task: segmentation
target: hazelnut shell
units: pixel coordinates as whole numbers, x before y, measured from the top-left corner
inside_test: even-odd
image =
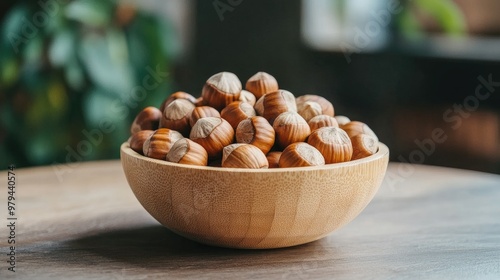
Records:
[[[353,148],[353,154],[351,160],[354,160],[362,158],[367,157],[376,153],[378,149],[378,143],[379,141],[374,137],[370,135],[364,134],[357,134],[357,135],[351,138],[351,140]]]
[[[162,112],[156,107],[149,106],[145,108],[137,114],[131,126],[130,132],[133,134],[142,130],[155,130],[159,127],[159,123],[162,116]]]
[[[254,117],[243,120],[240,122],[236,129],[236,142],[241,143],[251,144],[259,148],[262,152],[266,154],[270,151],[273,146],[275,142],[275,132],[273,128],[265,118],[258,116],[254,116]]]
[[[268,168],[269,164],[265,155],[260,149],[252,145],[248,144],[243,144],[239,143],[237,144],[233,144],[226,146],[223,150],[222,167],[239,168],[248,168],[257,169]]]
[[[135,133],[130,137],[128,141],[131,149],[140,154],[143,155],[143,148],[144,142],[155,132],[152,130],[142,130]]]
[[[228,122],[222,118],[218,117],[207,117],[198,120],[193,127],[190,134],[190,139],[199,144],[207,151],[209,158],[214,159],[219,157],[222,155],[222,151],[224,147],[232,143],[234,138],[234,130]]]
[[[312,131],[322,127],[339,127],[337,120],[333,117],[326,115],[318,115],[309,120],[308,123],[311,130]]]
[[[257,99],[269,93],[273,92],[278,91],[279,88],[277,80],[271,75],[265,72],[258,72],[248,79],[245,86],[245,89],[254,94]]]
[[[374,137],[378,140],[378,138],[371,128],[369,126],[362,122],[358,121],[352,121],[344,125],[340,126],[349,136],[351,138],[359,134],[365,134],[370,135]]]
[[[166,106],[162,117],[160,121],[160,128],[167,128],[178,131],[185,136],[189,135],[190,128],[189,119],[193,110],[195,107],[195,105],[189,101],[185,99],[176,99],[170,103]]]
[[[203,105],[210,106],[220,111],[227,105],[234,101],[236,101],[239,99],[242,88],[241,82],[235,74],[228,72],[221,72],[212,76],[208,79],[203,87],[202,91],[202,95]]]
[[[206,166],[208,162],[208,155],[206,151],[202,146],[195,142],[187,138],[183,138],[175,142],[166,156],[167,161],[176,163],[194,165],[202,166]]]
[[[166,106],[167,106],[173,101],[177,99],[184,99],[189,101],[194,104],[196,102],[196,98],[190,94],[182,91],[178,91],[178,92],[173,93],[164,100],[159,108],[161,112],[164,112]]]
[[[333,127],[322,127],[312,132],[308,138],[307,143],[308,143],[318,149],[323,156],[327,164],[333,163],[350,161],[353,153],[353,149],[351,141],[349,137],[346,132],[339,128]]]
[[[146,139],[143,145],[143,155],[152,158],[163,160],[165,160],[166,154],[168,153],[175,142],[183,138],[183,137],[179,132],[166,128],[159,128]]]
[[[298,167],[313,166],[324,165],[325,161],[321,153],[314,147],[304,142],[297,142],[290,145],[284,149],[280,157],[279,162],[279,168],[294,167]]]
[[[228,121],[235,130],[241,121],[252,117],[257,115],[253,107],[248,103],[243,102],[239,101],[235,101],[226,106],[220,113],[221,117]]]
[[[267,94],[258,99],[254,107],[258,115],[262,116],[267,119],[270,124],[273,124],[275,119],[282,113],[287,112],[297,112],[297,108],[294,96],[291,92],[284,90],[278,90],[278,91]]]
[[[284,148],[293,143],[298,142],[305,142],[307,138],[311,132],[308,124],[298,113],[294,112],[286,112],[279,115],[274,122],[273,127],[275,131],[276,137],[276,141],[281,148]]]
[[[333,117],[334,115],[334,108],[332,103],[322,96],[309,94],[310,95],[306,95],[300,96],[296,98],[297,106],[300,106],[300,104],[310,101],[316,102],[321,105],[322,110],[322,114],[328,115]]]
[[[209,106],[198,106],[193,109],[189,118],[189,123],[191,127],[193,127],[197,120],[206,117],[220,117],[220,113],[214,108]]]
[[[266,155],[267,161],[268,159],[269,168],[279,168],[279,160],[282,153],[283,152],[277,151],[272,151],[274,152],[270,152]]]

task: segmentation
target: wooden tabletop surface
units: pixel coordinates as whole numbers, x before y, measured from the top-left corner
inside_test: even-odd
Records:
[[[3,188],[0,193],[0,216],[3,220],[0,232],[0,279],[160,279],[183,278],[210,279],[380,279],[395,278],[455,279],[462,278],[500,279],[500,176],[476,172],[445,168],[391,163],[383,185],[369,206],[350,224],[319,241],[291,248],[267,250],[237,250],[205,246],[180,237],[160,225],[141,207],[128,186],[119,161],[86,162],[66,169],[43,167],[16,170],[15,272],[8,271],[10,251],[7,204],[7,171],[0,172]]]

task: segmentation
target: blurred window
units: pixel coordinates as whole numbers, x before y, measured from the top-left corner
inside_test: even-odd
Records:
[[[392,0],[302,0],[302,36],[305,43],[312,48],[318,50],[348,53],[371,52],[388,49],[424,56],[484,60],[500,60],[500,18],[497,14],[500,10],[500,1],[494,0],[478,0],[474,1],[460,0],[416,0],[410,1]]]

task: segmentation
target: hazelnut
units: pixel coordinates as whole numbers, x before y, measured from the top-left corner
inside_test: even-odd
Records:
[[[240,93],[239,101],[246,102],[254,106],[256,102],[256,97],[250,92],[246,90],[242,90]]]
[[[199,107],[197,106],[203,106],[203,99],[202,97],[198,97],[195,101],[195,103],[194,101],[195,106]]]
[[[276,141],[280,147],[284,148],[293,143],[298,142],[305,142],[310,133],[310,128],[306,121],[296,112],[284,112],[277,117],[273,125],[275,131],[276,137]]]
[[[308,121],[314,117],[322,114],[322,109],[319,103],[312,101],[308,101],[301,103],[297,104],[297,110],[300,115],[307,121]]]
[[[313,131],[309,137],[307,142],[311,145],[318,149],[323,156],[327,164],[347,161],[351,160],[353,152],[353,147],[350,139],[346,132],[339,128],[335,127],[323,127]]]
[[[257,147],[265,154],[269,152],[273,146],[275,141],[275,132],[273,128],[266,119],[260,116],[254,116],[254,117],[243,120],[240,122],[236,129],[236,141],[239,143],[244,143],[251,144]]]
[[[230,124],[227,121],[220,117],[205,117],[207,118],[202,118],[197,121],[191,130],[190,139],[204,147],[208,154],[209,158],[216,158],[221,156],[223,148],[228,145],[232,143],[234,138],[234,130]]]
[[[166,156],[167,161],[176,163],[193,165],[206,166],[208,161],[208,155],[206,151],[202,146],[191,140],[186,138],[184,138],[175,142]]]
[[[163,113],[166,107],[167,106],[173,101],[179,99],[184,99],[189,101],[194,104],[196,102],[196,98],[190,94],[182,91],[179,91],[172,94],[163,101],[160,107],[160,111]]]
[[[201,118],[208,117],[220,117],[220,114],[216,109],[209,106],[200,106],[194,108],[189,118],[189,123],[191,127],[193,127],[197,120]]]
[[[195,105],[189,101],[184,99],[176,99],[166,106],[162,117],[160,121],[160,127],[175,130],[186,136],[189,134],[190,129],[189,118],[191,114],[195,107]]]
[[[269,93],[273,92],[278,91],[279,87],[277,82],[275,78],[271,75],[265,72],[258,72],[248,79],[245,86],[245,89],[254,94],[257,99]]]
[[[302,103],[309,101],[317,102],[321,106],[322,110],[322,114],[332,116],[333,118],[334,114],[334,108],[332,103],[325,98],[321,96],[317,95],[305,95],[297,97],[296,101],[298,107]]]
[[[283,152],[277,151],[272,151],[274,152],[270,152],[266,155],[267,161],[268,159],[269,168],[279,168],[279,160],[282,153]]]
[[[274,121],[282,112],[297,112],[297,108],[293,94],[291,92],[284,90],[278,90],[278,91],[267,94],[258,99],[254,107],[258,115],[262,116],[268,120],[271,125]]]
[[[177,163],[205,166],[244,168],[269,168],[320,165],[359,159],[375,154],[379,145],[377,136],[365,123],[351,120],[345,116],[335,116],[333,104],[325,98],[318,95],[310,94],[296,97],[290,92],[279,88],[278,83],[273,76],[265,72],[258,72],[247,80],[243,90],[241,82],[236,75],[230,72],[220,72],[207,79],[198,98],[183,91],[174,92],[162,102],[160,108],[146,107],[137,114],[130,128],[131,135],[128,141],[130,148],[145,156]]]
[[[158,159],[165,160],[166,154],[168,153],[175,142],[183,138],[183,137],[179,132],[166,128],[160,128],[155,131],[144,141],[143,148],[143,154],[148,157]]]
[[[338,115],[333,117],[337,120],[339,126],[342,126],[350,122],[351,120],[347,117],[342,115]]]
[[[215,108],[220,111],[227,105],[234,101],[238,101],[242,87],[241,82],[235,74],[228,72],[221,72],[210,77],[206,82],[202,90],[203,105],[207,105]]]
[[[133,134],[142,130],[155,130],[158,128],[160,120],[162,116],[162,112],[156,107],[149,106],[140,111],[135,118],[131,126],[130,132]]]
[[[351,140],[353,148],[353,153],[352,160],[354,160],[366,157],[372,155],[376,153],[378,149],[378,140],[374,137],[370,135],[364,134],[357,134],[357,135],[351,138]]]
[[[324,127],[339,127],[336,119],[333,117],[326,115],[318,115],[309,120],[308,123],[310,127],[311,131],[313,131],[319,128]]]
[[[371,130],[369,126],[362,122],[356,121],[352,121],[344,125],[340,126],[348,135],[351,138],[359,134],[366,134],[372,136],[378,140],[378,138],[375,133]]]
[[[279,162],[279,168],[292,167],[317,166],[325,164],[325,161],[321,153],[314,147],[304,142],[297,142],[292,144],[285,148],[280,157]]]
[[[154,131],[152,130],[142,130],[132,134],[132,136],[128,140],[130,148],[136,152],[142,155],[143,155],[143,145],[146,140],[150,135],[154,133]]]
[[[248,103],[239,101],[235,101],[226,106],[220,113],[221,117],[228,121],[234,130],[242,120],[252,117],[256,115],[256,113],[252,105]]]
[[[248,144],[243,144],[233,144],[226,146],[223,150],[222,167],[239,168],[250,168],[257,169],[268,168],[268,162],[264,153],[258,148],[252,145]]]

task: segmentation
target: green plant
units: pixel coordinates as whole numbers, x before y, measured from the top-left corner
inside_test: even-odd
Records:
[[[45,0],[45,1],[14,2],[3,20],[0,32],[0,169],[5,169],[10,162],[21,166],[48,164],[55,162],[64,163],[69,161],[110,158],[118,157],[119,144],[129,137],[129,125],[137,112],[146,105],[159,105],[168,92],[171,81],[168,72],[175,38],[167,23],[155,16],[147,14],[132,6],[115,1],[85,0]],[[103,138],[90,140],[88,134],[99,127],[105,119],[112,129],[101,131]],[[157,72],[154,80],[144,85],[146,77],[151,76],[153,72]],[[79,146],[85,140],[91,143],[86,150]],[[68,155],[76,150],[80,156]]]
[[[432,18],[442,31],[446,34],[452,36],[460,36],[465,34],[466,28],[466,24],[464,16],[461,10],[453,0],[413,0],[411,1],[405,1],[405,8],[401,14],[396,19],[396,26],[399,32],[404,36],[408,38],[419,38],[425,35],[421,21],[416,17],[416,11]]]

